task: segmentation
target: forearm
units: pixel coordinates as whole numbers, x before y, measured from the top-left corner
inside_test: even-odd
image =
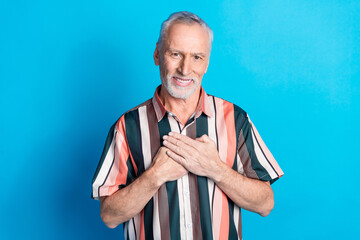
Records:
[[[141,176],[125,188],[119,190],[112,195],[101,199],[101,217],[105,224],[110,228],[114,228],[120,224],[128,220],[133,217],[141,211],[152,197],[157,191],[161,185],[154,174],[153,168],[149,168],[148,170],[144,172]]]
[[[262,216],[266,216],[270,213],[273,208],[274,204],[273,192],[270,186],[270,182],[264,182],[260,180],[248,178],[235,171],[226,165],[225,163],[221,162],[218,169],[217,173],[212,177],[217,186],[222,189],[222,191],[240,207],[250,211],[258,213]]]

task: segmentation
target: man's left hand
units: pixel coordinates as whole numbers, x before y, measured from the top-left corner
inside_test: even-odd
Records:
[[[215,142],[206,135],[201,136],[200,138],[192,139],[187,136],[174,132],[170,132],[168,136],[164,136],[164,144],[167,148],[172,150],[167,152],[168,156],[183,166],[189,171],[196,175],[201,176],[205,176],[213,179],[219,176],[219,172],[220,168],[219,165],[223,164],[219,156]]]

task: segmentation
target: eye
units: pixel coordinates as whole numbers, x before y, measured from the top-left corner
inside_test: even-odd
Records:
[[[180,54],[176,52],[172,52],[171,55],[172,57],[176,58],[180,57]]]
[[[196,55],[194,57],[195,60],[201,60],[202,58],[200,56]]]

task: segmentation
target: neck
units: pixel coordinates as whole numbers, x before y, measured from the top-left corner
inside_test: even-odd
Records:
[[[185,99],[181,99],[172,97],[166,90],[163,86],[161,88],[159,96],[166,110],[171,112],[176,115],[184,126],[191,116],[195,111],[200,97],[200,93],[201,87],[192,94],[189,98]]]

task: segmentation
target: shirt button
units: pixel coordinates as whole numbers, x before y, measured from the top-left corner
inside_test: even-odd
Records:
[[[191,228],[192,224],[191,226],[191,223],[189,223],[185,226],[187,226],[187,228]]]

